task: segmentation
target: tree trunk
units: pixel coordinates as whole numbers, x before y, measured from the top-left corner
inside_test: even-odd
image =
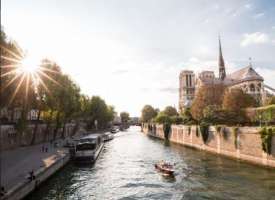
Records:
[[[59,128],[60,114],[60,112],[57,113],[56,122],[56,126],[54,132],[53,140],[57,139],[56,138],[57,133]]]
[[[53,112],[51,109],[50,113],[50,117],[48,121],[47,122],[46,129],[44,133],[44,139],[43,140],[44,142],[47,141],[47,137],[49,136],[49,127],[51,123],[52,119]]]
[[[80,123],[79,120],[77,120],[71,135],[69,136],[74,136],[79,128]]]
[[[66,121],[65,121],[63,126],[61,138],[64,139],[65,137],[66,123]]]
[[[35,143],[37,131],[39,123],[41,112],[42,111],[38,110],[38,114],[35,124],[34,130],[32,136],[31,142],[30,145],[34,145]]]

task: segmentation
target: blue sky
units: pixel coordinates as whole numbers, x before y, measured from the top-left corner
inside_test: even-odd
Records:
[[[221,35],[223,51],[227,73],[246,66],[249,62],[247,58],[252,57],[253,66],[265,79],[266,84],[275,87],[275,0],[198,0],[194,1],[182,0],[108,0],[81,0],[77,1],[69,0],[23,0],[2,0],[2,24],[10,37],[18,42],[27,51],[29,55],[38,60],[44,57],[52,58],[79,84],[84,94],[93,95],[99,95],[106,99],[107,103],[115,105],[117,111],[128,110],[132,116],[139,115],[143,104],[151,104],[162,109],[166,105],[178,105],[178,76],[181,70],[190,69],[195,71],[210,70],[217,72],[218,42],[218,35]]]

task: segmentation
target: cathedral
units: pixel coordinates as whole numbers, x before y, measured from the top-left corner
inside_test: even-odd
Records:
[[[179,110],[181,111],[191,106],[192,102],[195,97],[196,93],[201,86],[209,84],[221,84],[225,85],[228,89],[235,88],[240,88],[246,93],[251,95],[260,103],[262,102],[266,95],[264,80],[253,68],[251,63],[247,66],[241,69],[230,74],[226,74],[225,62],[222,53],[222,49],[220,39],[219,40],[219,55],[218,59],[219,75],[220,76],[216,77],[213,71],[203,71],[197,74],[189,70],[185,70],[181,71],[179,78]]]

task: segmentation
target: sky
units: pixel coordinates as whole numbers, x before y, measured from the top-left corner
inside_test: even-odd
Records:
[[[248,65],[250,56],[252,60],[252,65],[259,74],[264,77],[266,84],[275,87],[275,0],[135,0],[23,0],[2,0],[1,21],[5,31],[11,39],[16,40],[29,56],[38,61],[44,58],[49,58],[57,62],[62,68],[80,86],[83,93],[91,96],[98,95],[105,99],[108,104],[114,105],[117,112],[128,111],[133,116],[140,116],[141,109],[146,103],[161,109],[169,105],[178,107],[178,97],[179,75],[181,70],[193,70],[197,72],[205,70],[214,70],[217,76],[218,52],[218,38],[220,34],[227,73],[232,72]]]

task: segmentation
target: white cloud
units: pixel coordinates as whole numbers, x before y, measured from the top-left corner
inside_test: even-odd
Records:
[[[259,13],[253,16],[254,19],[258,19],[264,16],[266,14],[262,12],[260,13]]]
[[[275,78],[274,80],[275,73],[275,69],[259,68],[259,67],[255,69],[264,79],[265,84],[266,84],[274,88],[275,86]]]
[[[272,26],[272,29],[275,29],[275,26]]]
[[[268,42],[269,40],[269,38],[267,34],[259,32],[254,32],[256,33],[247,33],[243,35],[243,40],[241,42],[241,46],[245,47],[246,46],[254,44],[263,44]]]
[[[250,3],[246,4],[243,6],[247,9],[251,9],[252,8],[252,4],[248,4]]]

